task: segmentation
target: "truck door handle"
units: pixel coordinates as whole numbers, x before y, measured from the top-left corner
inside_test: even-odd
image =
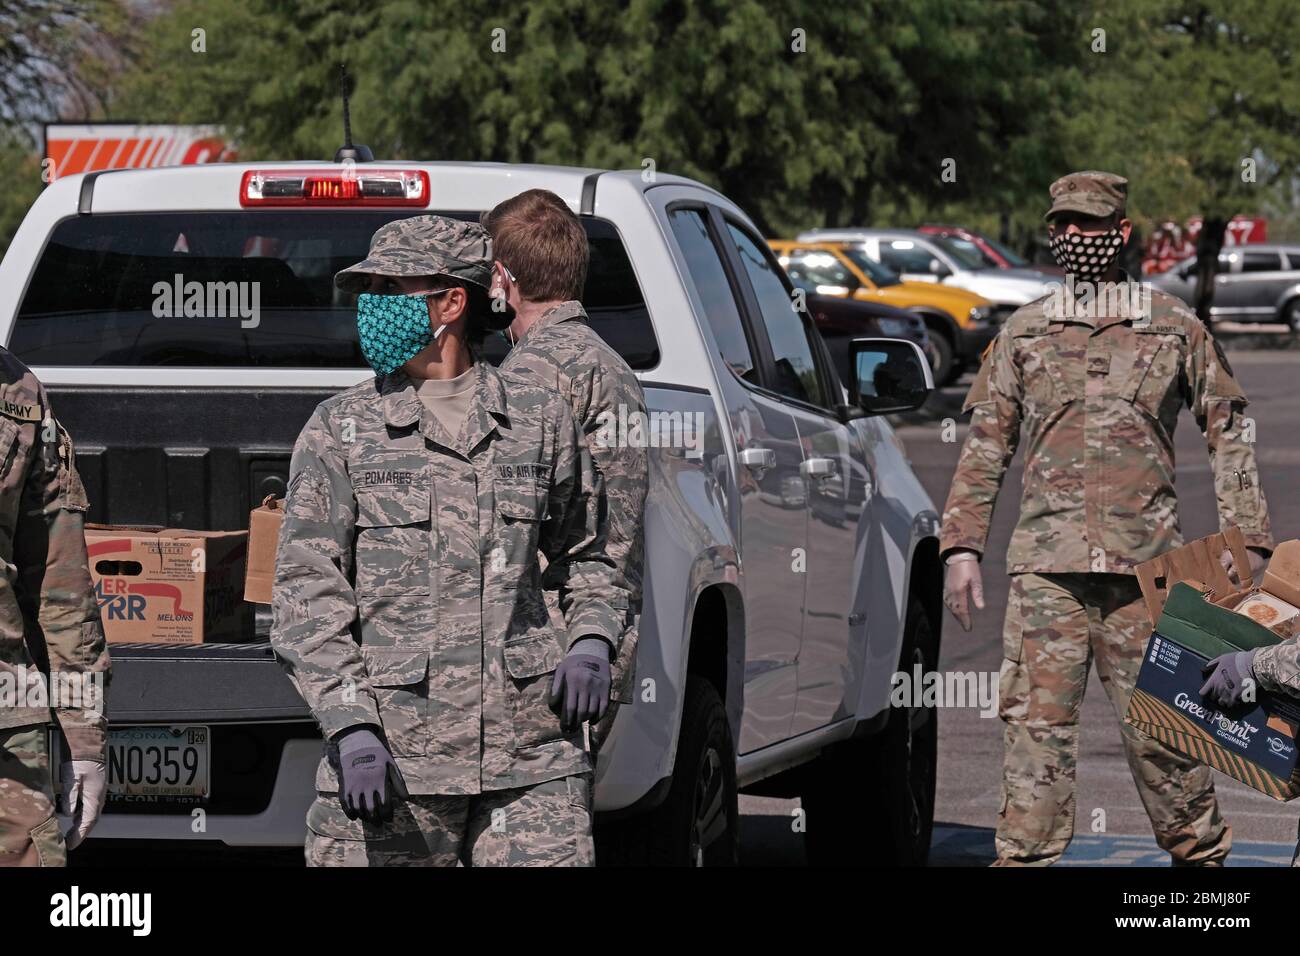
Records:
[[[837,473],[836,462],[829,458],[809,458],[801,463],[800,470],[805,477],[818,478],[827,478]]]
[[[770,449],[758,447],[750,447],[740,451],[739,456],[741,463],[751,469],[764,469],[773,467],[776,463],[776,452]]]

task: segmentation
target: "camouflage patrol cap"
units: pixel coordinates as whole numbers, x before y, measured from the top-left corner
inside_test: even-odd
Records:
[[[425,215],[398,220],[384,225],[373,236],[367,258],[335,274],[335,285],[347,292],[362,292],[367,284],[367,276],[374,274],[393,276],[443,276],[481,286],[486,292],[490,287],[492,263],[491,239],[481,225],[436,215]]]
[[[1050,222],[1053,216],[1060,212],[1071,211],[1098,217],[1107,217],[1117,212],[1123,213],[1126,205],[1128,180],[1115,174],[1097,171],[1082,171],[1065,175],[1054,182],[1049,189],[1052,205],[1044,218]]]

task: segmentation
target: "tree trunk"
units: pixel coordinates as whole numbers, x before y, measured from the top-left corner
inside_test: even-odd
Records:
[[[1212,331],[1212,321],[1210,313],[1215,291],[1215,280],[1218,270],[1219,255],[1222,249],[1228,221],[1223,218],[1205,216],[1196,242],[1197,260],[1196,272],[1197,280],[1195,295],[1195,311],[1207,329]]]

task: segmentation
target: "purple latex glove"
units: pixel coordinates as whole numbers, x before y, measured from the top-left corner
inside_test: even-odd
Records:
[[[1239,651],[1221,655],[1208,663],[1202,673],[1208,678],[1199,693],[1223,709],[1234,707],[1242,701],[1248,687],[1254,690],[1254,678],[1252,670],[1253,651]]]
[[[556,670],[548,702],[550,709],[560,717],[562,728],[567,732],[574,730],[584,721],[599,721],[608,707],[611,687],[610,644],[601,637],[587,637],[576,640]]]
[[[338,770],[340,781],[339,797],[344,811],[349,819],[360,818],[375,825],[392,820],[395,797],[405,798],[409,796],[405,782],[388,749],[375,733],[368,726],[358,726],[341,732],[334,740],[338,754]]]

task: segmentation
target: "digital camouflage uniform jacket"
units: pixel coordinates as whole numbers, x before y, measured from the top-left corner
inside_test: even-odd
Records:
[[[1152,289],[1148,312],[1126,306],[1107,318],[1056,320],[1053,295],[1030,303],[1013,314],[991,344],[964,406],[973,416],[944,511],[941,552],[964,547],[983,554],[995,499],[1024,429],[1027,442],[1021,510],[1007,557],[1008,572],[1131,572],[1134,566],[1181,544],[1174,484],[1174,430],[1181,408],[1189,406],[1206,438],[1221,523],[1239,525],[1249,546],[1272,549],[1273,541],[1252,442],[1242,415],[1247,402],[1221,349],[1194,314],[1174,297]]]
[[[15,667],[67,674],[103,674],[101,686],[76,688],[92,696],[57,696],[53,709],[73,759],[104,760],[106,721],[98,694],[106,688],[110,662],[89,571],[84,532],[84,515],[89,504],[76,468],[73,446],[67,432],[54,420],[47,394],[32,372],[6,349],[0,348],[0,647],[0,671],[11,675],[6,693],[14,693]],[[17,707],[12,700],[0,708],[0,729],[50,722],[51,707]],[[51,692],[68,684],[57,681],[47,685]]]
[[[1292,638],[1281,643],[1265,647],[1256,651],[1252,659],[1251,668],[1260,689],[1272,693],[1281,693],[1300,698],[1300,638]]]
[[[453,439],[424,407],[410,378],[401,372],[363,383],[320,404],[296,443],[276,563],[271,644],[328,738],[355,724],[378,724],[412,794],[458,795],[525,786],[592,769],[580,731],[566,735],[546,703],[554,671],[570,643],[590,634],[614,642],[623,626],[628,604],[603,549],[594,474],[568,407],[557,393],[502,374],[480,361],[473,400],[460,434]],[[542,594],[543,586],[557,588],[568,635],[552,626]],[[338,791],[336,772],[323,758],[316,779],[320,792]],[[544,580],[538,562],[539,548],[550,562]]]
[[[566,301],[546,311],[518,342],[500,366],[503,371],[534,381],[559,392],[566,399],[589,449],[603,491],[607,509],[607,554],[614,563],[619,587],[627,589],[631,612],[628,626],[615,649],[611,675],[613,696],[623,702],[631,702],[639,612],[641,607],[644,554],[644,511],[649,479],[646,448],[601,439],[602,430],[608,435],[612,424],[630,416],[645,413],[645,399],[640,383],[624,359],[591,328],[581,302]]]

